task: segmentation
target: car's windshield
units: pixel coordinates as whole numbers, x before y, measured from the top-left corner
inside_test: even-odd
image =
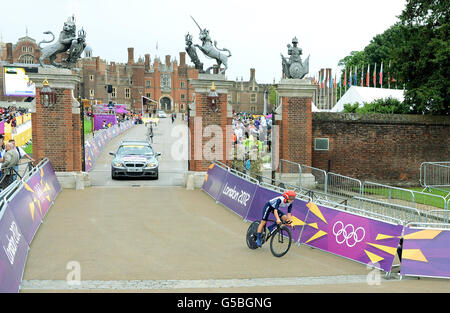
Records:
[[[117,154],[122,156],[125,155],[152,155],[154,154],[153,150],[150,146],[140,145],[123,145],[118,149]]]

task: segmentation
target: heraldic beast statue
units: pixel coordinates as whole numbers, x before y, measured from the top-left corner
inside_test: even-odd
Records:
[[[46,67],[59,67],[70,68],[75,64],[80,57],[86,46],[86,33],[82,28],[78,33],[78,37],[77,39],[75,20],[74,16],[71,16],[65,23],[57,41],[52,44],[42,48],[40,44],[53,42],[55,38],[54,34],[50,31],[43,32],[46,34],[50,34],[53,38],[49,41],[41,41],[39,44],[42,54],[39,60],[41,66]],[[61,64],[54,61],[59,53],[65,53],[66,57]],[[44,60],[48,58],[51,65],[45,65]]]

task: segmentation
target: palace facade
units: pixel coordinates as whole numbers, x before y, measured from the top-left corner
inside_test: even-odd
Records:
[[[143,110],[160,109],[169,112],[186,112],[188,104],[192,103],[194,90],[190,86],[189,80],[198,79],[198,71],[193,66],[186,64],[186,52],[179,52],[179,61],[166,54],[164,61],[157,57],[151,59],[150,54],[145,54],[144,58],[135,59],[133,47],[128,48],[128,63],[120,63],[103,60],[98,56],[94,57],[91,48],[87,47],[82,58],[78,62],[79,71],[73,71],[81,77],[80,85],[75,92],[76,98],[106,103],[126,104],[128,109],[137,112]],[[228,100],[234,111],[258,114],[263,113],[264,107],[264,92],[269,89],[270,84],[257,84],[254,69],[250,69],[250,79],[246,81],[236,78],[228,95]],[[0,67],[10,65],[27,67],[31,64],[39,64],[39,59],[41,52],[35,39],[26,36],[18,39],[15,44],[0,42]],[[3,91],[3,76],[0,80],[0,101],[18,101],[10,97],[5,97]],[[61,62],[61,54],[55,62]],[[272,108],[269,104],[267,109],[269,113]],[[142,99],[146,99],[144,107]]]

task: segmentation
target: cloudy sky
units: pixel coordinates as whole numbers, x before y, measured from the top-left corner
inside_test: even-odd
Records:
[[[199,30],[190,16],[194,17],[201,27],[209,30],[213,41],[216,40],[219,48],[227,48],[232,52],[226,77],[231,80],[240,79],[249,80],[250,68],[255,68],[257,83],[270,83],[279,81],[282,74],[280,53],[287,57],[287,46],[296,35],[303,52],[303,60],[310,54],[310,76],[318,72],[320,68],[332,68],[334,73],[338,68],[337,63],[352,51],[359,51],[364,49],[375,35],[380,34],[396,22],[406,3],[406,0],[262,0],[187,0],[183,1],[167,0],[57,0],[36,1],[22,0],[3,2],[1,7],[0,32],[3,42],[15,42],[26,33],[38,42],[50,38],[42,32],[49,30],[58,35],[65,20],[74,13],[78,30],[83,27],[87,34],[88,45],[92,47],[94,56],[99,56],[105,60],[125,63],[127,59],[127,47],[134,47],[135,60],[149,52],[152,60],[157,56],[164,60],[165,55],[170,55],[178,60],[180,52],[185,50],[184,37],[188,32],[193,35],[195,44],[201,44],[198,38]],[[207,68],[213,64],[214,60],[207,60],[199,50],[198,55]],[[188,55],[185,60],[190,63]]]

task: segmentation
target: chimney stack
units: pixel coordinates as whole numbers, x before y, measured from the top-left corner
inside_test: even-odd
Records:
[[[256,69],[252,68],[250,70],[250,81],[254,81],[255,79],[255,70]]]
[[[186,52],[180,52],[180,67],[182,67],[186,65],[185,60]]]
[[[149,70],[150,68],[150,54],[145,54],[145,70]]]
[[[166,55],[165,60],[166,65],[169,66],[170,66],[171,61],[169,60],[171,59],[170,55]]]
[[[128,65],[130,65],[134,63],[134,48],[130,47],[129,49],[128,47]]]
[[[7,43],[6,46],[6,61],[11,64],[13,63],[12,45],[12,44],[13,43]]]

